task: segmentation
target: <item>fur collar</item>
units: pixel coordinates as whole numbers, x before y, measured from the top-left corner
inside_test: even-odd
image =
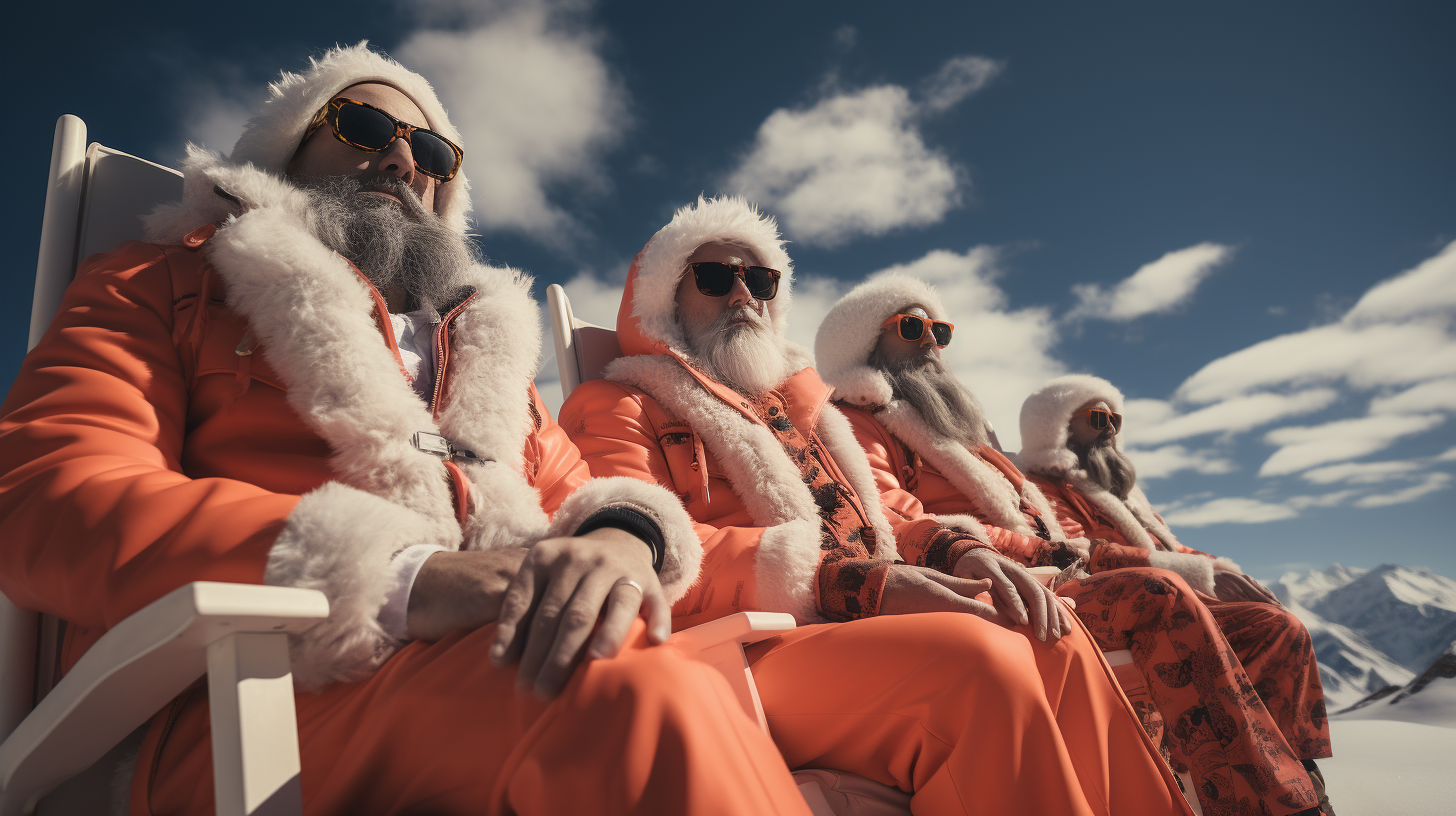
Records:
[[[875,416],[887,430],[942,473],[971,503],[976,516],[993,525],[1027,536],[1037,536],[1037,531],[1031,528],[1021,510],[1021,502],[1025,501],[1043,520],[1053,541],[1066,541],[1065,536],[1047,499],[1029,479],[1023,481],[1020,493],[1006,476],[974,454],[962,443],[939,434],[930,429],[916,409],[902,400],[894,400]]]
[[[1077,470],[1059,475],[1053,474],[1042,474],[1062,479],[1072,485],[1093,507],[1110,521],[1129,545],[1151,550],[1156,549],[1154,538],[1168,550],[1175,551],[1179,550],[1179,542],[1168,527],[1159,520],[1141,488],[1134,486],[1125,502],[1090,479],[1084,471]]]
[[[427,519],[437,541],[448,548],[518,545],[544,533],[548,524],[537,495],[525,479],[523,453],[527,436],[534,427],[528,393],[541,353],[538,311],[530,295],[531,279],[515,270],[476,266],[458,282],[479,293],[461,309],[452,329],[450,380],[435,418],[403,379],[376,320],[374,292],[347,261],[326,247],[309,231],[305,194],[277,176],[194,149],[185,164],[184,200],[160,210],[147,220],[149,238],[160,243],[178,239],[178,232],[201,223],[221,223],[203,249],[225,285],[227,304],[247,319],[268,360],[286,386],[289,404],[333,449],[332,466],[339,482],[416,510]],[[412,445],[416,432],[439,433],[490,461],[465,467],[476,491],[475,511],[463,534],[456,520],[443,462]]]
[[[812,584],[820,552],[820,512],[798,469],[770,431],[712,393],[689,372],[681,361],[669,355],[639,355],[617,359],[606,369],[605,378],[644,391],[676,418],[686,421],[721,466],[750,516],[765,528],[757,561],[759,605],[766,610],[790,612],[803,622],[822,620],[814,609]],[[894,533],[883,510],[868,461],[847,420],[833,405],[824,404],[813,429],[855,490],[876,533],[875,559],[898,561]],[[790,360],[807,364],[807,350],[791,345]]]

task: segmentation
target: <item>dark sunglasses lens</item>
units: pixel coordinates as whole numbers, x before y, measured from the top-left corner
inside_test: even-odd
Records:
[[[899,332],[901,337],[907,341],[914,342],[921,339],[923,333],[924,323],[918,318],[908,316],[900,318],[899,327]]]
[[[388,146],[394,137],[396,131],[395,124],[382,112],[354,104],[345,103],[339,107],[336,121],[339,134],[355,144],[371,150],[381,150]]]
[[[411,148],[416,165],[424,172],[440,177],[449,176],[455,168],[456,154],[449,144],[441,137],[432,132],[417,130],[411,134]]]
[[[735,277],[734,268],[728,264],[713,262],[700,262],[692,265],[696,286],[702,294],[712,297],[721,297],[727,295],[732,288]]]
[[[938,322],[932,324],[931,330],[935,341],[939,346],[944,347],[948,345],[951,339],[952,333],[952,328],[949,324]]]
[[[1091,411],[1089,414],[1089,422],[1092,428],[1100,430],[1105,429],[1110,423],[1110,417],[1106,412],[1100,411]]]
[[[745,284],[754,298],[761,300],[770,300],[775,297],[778,284],[779,275],[776,271],[766,267],[753,266],[744,268]]]

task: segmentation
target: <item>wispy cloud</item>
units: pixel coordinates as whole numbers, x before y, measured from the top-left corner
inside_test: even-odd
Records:
[[[1392,492],[1365,496],[1355,502],[1355,507],[1366,508],[1381,507],[1410,502],[1446,488],[1452,481],[1451,475],[1443,472],[1431,472],[1419,483],[1403,489]]]
[[[1153,444],[1212,433],[1235,433],[1247,431],[1287,417],[1315,412],[1331,405],[1338,397],[1338,392],[1329,388],[1312,388],[1290,394],[1262,393],[1237,397],[1179,415],[1166,402],[1159,419],[1145,424],[1129,425],[1128,440],[1136,444]],[[1144,415],[1155,414],[1149,401],[1141,401],[1138,406]]]
[[[983,57],[963,56],[951,59],[922,84],[924,97],[917,100],[906,87],[890,84],[831,94],[807,107],[775,109],[761,125],[748,153],[727,178],[726,186],[778,212],[790,237],[809,244],[835,246],[857,237],[880,235],[896,229],[937,223],[961,201],[962,174],[944,151],[927,146],[919,128],[922,117],[944,112],[984,86],[1001,68],[1001,64]]]
[[[1283,520],[1297,517],[1299,511],[1283,503],[1272,503],[1250,498],[1232,497],[1222,497],[1186,507],[1180,507],[1162,511],[1166,521],[1173,526],[1200,527],[1222,523],[1252,524]]]
[[[1069,314],[1069,318],[1095,318],[1121,322],[1126,322],[1145,315],[1172,311],[1189,300],[1199,284],[1218,266],[1232,257],[1234,248],[1216,243],[1206,242],[1180,250],[1169,252],[1160,258],[1141,267],[1132,275],[1107,290],[1099,284],[1079,284],[1072,288],[1079,301]]]
[[[1265,441],[1280,448],[1261,465],[1259,476],[1271,476],[1290,474],[1322,464],[1358,458],[1385,449],[1398,439],[1427,431],[1444,422],[1444,416],[1437,414],[1408,416],[1372,416],[1338,420],[1314,426],[1294,426],[1276,429],[1264,435]]]
[[[1201,474],[1217,474],[1230,473],[1237,469],[1237,463],[1214,450],[1190,450],[1181,445],[1166,445],[1161,447],[1147,449],[1129,448],[1127,452],[1136,467],[1137,477],[1141,480],[1166,478],[1176,473],[1190,470]]]

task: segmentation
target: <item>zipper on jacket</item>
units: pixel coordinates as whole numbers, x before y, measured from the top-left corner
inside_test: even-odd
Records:
[[[470,295],[446,315],[436,327],[434,340],[436,348],[436,368],[431,402],[432,418],[438,420],[442,410],[442,397],[448,359],[448,343],[449,327],[465,308],[469,304],[478,296],[478,292]]]

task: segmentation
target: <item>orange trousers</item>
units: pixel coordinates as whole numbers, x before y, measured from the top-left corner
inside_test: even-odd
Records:
[[[1053,647],[1034,640],[1027,627],[1008,629],[964,613],[934,613],[881,617],[804,627],[749,648],[749,659],[772,734],[790,768],[826,768],[857,774],[911,793],[916,816],[939,814],[1052,814],[1064,816],[1190,813],[1173,777],[1132,712],[1086,630],[1080,626]]]
[[[434,644],[410,643],[365,682],[330,686],[318,694],[296,695],[305,814],[341,814],[524,814],[783,814],[810,815],[772,741],[743,710],[720,673],[671,646],[647,648],[640,621],[620,656],[581,666],[560,697],[547,703],[514,691],[515,669],[494,669],[485,657],[496,627],[458,633]],[[132,814],[206,814],[214,812],[206,690],[200,687],[173,712],[160,712],[143,745],[129,800]]]

